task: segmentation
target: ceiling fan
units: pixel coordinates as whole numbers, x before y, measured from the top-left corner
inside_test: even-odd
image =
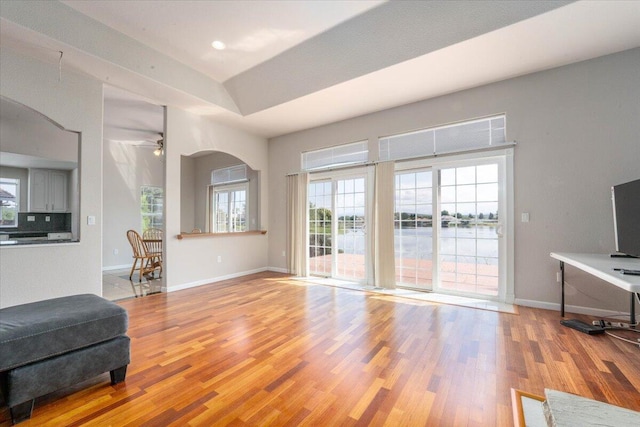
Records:
[[[153,138],[149,139],[146,139],[142,141],[138,141],[132,144],[136,147],[153,149],[154,155],[159,156],[164,155],[164,142],[163,133],[161,132],[157,134],[161,138],[157,139]]]
[[[157,147],[154,150],[154,155],[159,156],[164,155],[164,144],[163,133],[160,133],[161,138],[156,141],[156,143]]]
[[[159,156],[164,154],[164,133],[153,130],[149,130],[112,126],[104,126],[104,138],[109,141],[138,147],[154,149],[154,154]]]

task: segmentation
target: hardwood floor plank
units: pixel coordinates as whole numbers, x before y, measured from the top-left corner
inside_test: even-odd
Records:
[[[228,425],[255,426],[353,426],[358,425],[385,426],[512,426],[510,388],[517,388],[541,395],[546,387],[574,393],[640,411],[640,363],[638,348],[604,335],[591,336],[560,326],[558,312],[522,307],[517,315],[437,304],[292,281],[286,275],[266,272],[168,294],[161,294],[118,302],[129,311],[132,359],[125,382],[112,387],[106,374],[38,399],[32,419],[23,426],[205,426]],[[10,425],[8,408],[0,410],[0,427]],[[590,322],[587,316],[571,316]]]

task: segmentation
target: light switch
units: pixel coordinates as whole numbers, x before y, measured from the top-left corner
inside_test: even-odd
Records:
[[[96,221],[96,217],[94,216],[87,216],[87,225],[95,225]]]
[[[35,216],[33,215],[28,215],[27,217],[27,221],[30,222],[34,222],[35,220]]]
[[[529,222],[530,218],[529,213],[525,213],[527,212],[521,214],[521,222],[525,223]]]
[[[50,222],[50,216],[45,216],[45,222]]]

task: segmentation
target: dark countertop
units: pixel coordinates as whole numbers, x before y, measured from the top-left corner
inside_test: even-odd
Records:
[[[47,237],[49,233],[63,233],[72,232],[69,230],[54,230],[50,231],[0,231],[0,235],[4,234],[13,237]]]
[[[19,246],[28,245],[41,244],[68,243],[76,243],[80,241],[76,240],[33,240],[29,241],[29,240],[25,241],[13,240],[5,240],[0,242],[0,246]]]

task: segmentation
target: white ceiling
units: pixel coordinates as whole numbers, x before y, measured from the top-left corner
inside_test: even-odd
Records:
[[[590,1],[568,2],[534,1],[441,2],[289,1],[138,1],[134,2],[104,1],[25,2],[9,9],[4,1],[0,37],[2,46],[54,61],[56,49],[64,50],[64,66],[93,76],[127,91],[106,92],[110,102],[124,103],[130,91],[157,105],[171,104],[268,138],[514,77],[640,46],[640,1]],[[137,117],[120,104],[121,108],[105,109],[107,126],[157,131],[157,109],[146,119],[143,112]],[[226,51],[216,51],[209,45],[216,38],[228,44]],[[145,105],[135,96],[133,110],[140,110]],[[55,21],[65,22],[70,29],[61,29]]]
[[[121,1],[66,1],[61,2],[100,22],[221,82],[265,61],[302,42],[329,29],[334,26],[382,3],[382,0],[374,1],[290,1],[129,1],[124,8]],[[224,51],[214,50],[210,44],[215,40],[223,41],[227,47]]]

